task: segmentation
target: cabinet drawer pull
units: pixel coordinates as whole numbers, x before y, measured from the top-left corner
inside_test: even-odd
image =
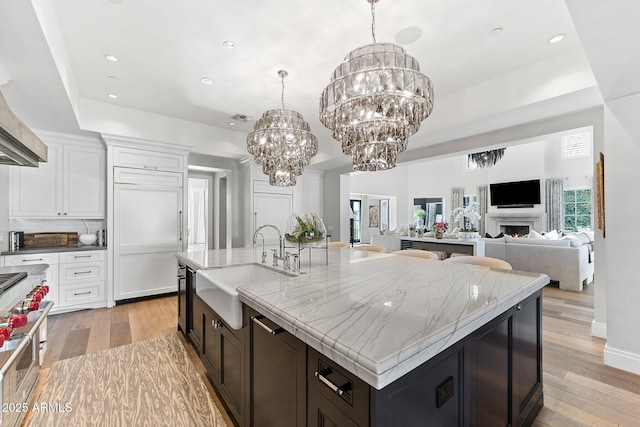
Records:
[[[255,323],[272,335],[276,335],[282,332],[285,332],[283,328],[272,329],[262,322],[259,320],[265,317],[263,316],[254,316],[250,319]]]
[[[83,258],[90,258],[93,256],[91,255],[87,255],[77,256],[78,255],[74,256],[74,259]]]
[[[146,166],[142,166],[146,169],[156,170],[159,168],[156,166],[150,166],[144,165]]]
[[[91,271],[83,271],[81,272],[74,272],[74,275],[85,274],[89,274],[93,272]]]
[[[83,295],[91,294],[93,292],[89,291],[87,292],[79,293],[75,293],[72,295],[76,296]]]
[[[327,378],[326,376],[331,374],[332,372],[331,368],[327,368],[319,372],[317,370],[314,374],[320,381],[334,392],[342,398],[343,394],[351,388],[349,383],[344,385],[340,386],[335,385],[332,381]]]
[[[40,258],[38,259],[24,259],[21,261],[26,262],[43,261],[43,260],[44,259]]]

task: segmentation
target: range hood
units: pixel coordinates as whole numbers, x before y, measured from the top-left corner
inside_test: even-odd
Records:
[[[0,94],[0,165],[12,165],[37,167],[39,162],[47,162],[47,146],[12,112],[1,93]]]

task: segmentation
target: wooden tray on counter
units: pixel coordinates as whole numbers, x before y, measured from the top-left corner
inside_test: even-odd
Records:
[[[35,248],[54,247],[72,245],[78,244],[78,232],[57,232],[55,233],[24,233],[24,244],[25,248]]]

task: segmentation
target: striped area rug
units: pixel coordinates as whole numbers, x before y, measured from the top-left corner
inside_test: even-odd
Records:
[[[224,427],[226,424],[176,334],[168,335],[114,348],[101,352],[59,361],[54,363],[40,395],[31,407],[31,426],[147,426]]]

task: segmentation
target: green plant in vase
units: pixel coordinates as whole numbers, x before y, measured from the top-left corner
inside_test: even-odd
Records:
[[[317,242],[323,240],[325,237],[325,228],[320,219],[314,214],[308,214],[300,215],[294,214],[289,221],[287,229],[285,233],[285,238],[287,241],[301,244],[307,244]]]

